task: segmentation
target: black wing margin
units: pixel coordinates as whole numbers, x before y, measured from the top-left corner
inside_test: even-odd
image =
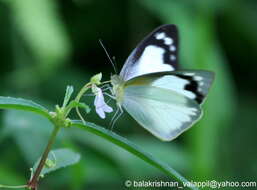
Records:
[[[135,67],[139,60],[142,56],[144,52],[147,47],[152,46],[163,49],[164,50],[161,56],[160,56],[162,60],[158,61],[164,64],[169,64],[171,69],[166,71],[172,71],[177,70],[178,64],[178,41],[179,39],[177,26],[172,24],[166,24],[168,25],[163,25],[159,27],[156,29],[143,39],[133,51],[126,61],[124,66],[120,74],[123,78],[127,78],[126,75],[128,75],[130,69],[134,67]],[[151,67],[151,64],[149,64],[149,67]]]
[[[176,25],[170,24],[166,24],[168,25],[163,25],[159,27],[156,29],[142,40],[137,47],[133,53],[130,57],[130,58],[132,62],[136,62],[141,56],[146,46],[153,45],[163,48],[165,52],[163,56],[164,63],[169,64],[176,70],[178,65],[178,31]],[[166,37],[170,38],[174,42],[170,45],[166,44],[164,39],[157,39],[158,34],[162,34],[160,33],[164,33]],[[176,56],[173,58],[172,60],[172,56]]]

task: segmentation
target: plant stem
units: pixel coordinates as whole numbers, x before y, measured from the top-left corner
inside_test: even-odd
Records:
[[[89,83],[88,83],[82,87],[82,88],[79,92],[75,99],[76,102],[79,102],[84,93],[90,88],[92,84],[91,83],[90,81]],[[85,121],[81,114],[80,113],[79,109],[80,108],[76,107],[76,111],[78,115],[79,116],[83,123],[85,123]]]
[[[79,102],[81,97],[82,97],[85,92],[90,88],[91,84],[92,83],[88,83],[82,87],[75,99],[75,101]]]
[[[22,185],[14,186],[4,185],[0,185],[0,188],[4,188],[13,189],[22,188],[26,188],[29,186],[27,185]]]
[[[54,142],[58,132],[59,132],[59,131],[61,127],[59,126],[55,126],[50,138],[43,154],[40,161],[38,166],[32,178],[28,183],[28,187],[32,189],[33,190],[37,189],[37,187],[38,179],[43,168],[48,157],[48,155],[51,149],[51,147]]]

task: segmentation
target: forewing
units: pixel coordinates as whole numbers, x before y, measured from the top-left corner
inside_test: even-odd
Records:
[[[151,33],[141,42],[139,44],[133,51],[126,61],[119,75],[126,81],[137,76],[149,73],[167,71],[172,71],[176,70],[178,62],[178,33],[176,25],[163,25],[158,28]]]
[[[201,115],[201,110],[198,104],[194,101],[178,93],[164,89],[148,86],[130,86],[125,89],[124,100],[122,105],[125,109],[137,122],[154,135],[160,139],[164,141],[171,141],[179,135],[184,131],[191,127],[193,123],[199,119]]]
[[[148,74],[134,78],[126,82],[127,87],[128,86],[140,86],[145,85],[152,86],[164,89],[167,89],[182,95],[197,102],[198,104],[202,104],[207,94],[212,83],[214,78],[214,72],[195,70],[188,70],[186,71],[180,71],[166,72],[154,73]]]

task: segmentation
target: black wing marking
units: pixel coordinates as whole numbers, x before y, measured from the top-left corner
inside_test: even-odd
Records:
[[[214,79],[214,73],[209,71],[199,70],[185,70],[181,71],[163,72],[156,73],[146,74],[142,76],[139,76],[128,81],[126,83],[127,86],[134,85],[145,85],[150,86],[148,85],[155,86],[161,88],[172,90],[195,101],[199,104],[202,104],[204,100],[208,93],[210,87]]]
[[[176,74],[175,75],[180,78],[183,79],[187,80],[188,82],[189,83],[184,86],[184,90],[192,92],[195,96],[194,100],[199,104],[202,104],[214,79],[214,73],[212,72],[207,71],[203,71],[185,72],[181,71],[183,72],[179,72]]]
[[[124,66],[121,71],[120,76],[125,80],[133,78],[140,75],[154,72],[167,71],[172,71],[177,69],[178,63],[178,31],[176,25],[167,24],[169,25],[162,25],[156,29],[141,41],[137,47],[133,51],[126,61]],[[151,47],[151,51],[146,51],[148,49]],[[144,65],[142,70],[142,64],[146,64],[146,66]],[[143,60],[147,60],[147,62]]]

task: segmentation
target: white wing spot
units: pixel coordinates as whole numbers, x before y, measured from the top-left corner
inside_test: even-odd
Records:
[[[196,96],[193,92],[187,91],[184,90],[183,94],[188,97],[192,99],[195,99],[196,97]]]
[[[155,36],[156,39],[159,40],[163,40],[165,45],[171,46],[173,43],[174,42],[172,38],[165,36],[167,35],[163,32],[159,33],[158,32]]]
[[[161,33],[157,33],[155,36],[157,40],[160,40],[165,38],[165,33],[163,32]]]
[[[201,81],[199,84],[201,86],[205,85],[203,84],[205,83]]]
[[[203,77],[199,76],[194,76],[194,79],[198,81],[204,80],[203,79]]]
[[[131,78],[148,73],[158,72],[167,71],[173,71],[174,69],[171,65],[167,64],[164,63],[163,60],[164,49],[162,48],[157,47],[157,46],[150,45],[146,47],[142,55],[136,64],[134,65],[133,70],[130,71],[129,76],[126,80],[128,80]]]
[[[154,86],[167,89],[172,90],[176,92],[184,95],[191,99],[194,99],[196,96],[193,92],[185,90],[184,88],[188,83],[189,85],[189,81],[185,79],[180,78],[176,76],[168,75],[167,75],[155,80],[152,84],[152,86]]]
[[[176,49],[177,48],[173,45],[172,44],[169,48],[170,51],[175,51]]]
[[[171,61],[172,61],[176,60],[176,56],[172,55],[170,57]]]
[[[194,76],[194,73],[184,73],[184,75],[189,76]]]
[[[164,40],[164,44],[167,45],[171,45],[173,43],[173,39],[168,37],[165,37]]]

